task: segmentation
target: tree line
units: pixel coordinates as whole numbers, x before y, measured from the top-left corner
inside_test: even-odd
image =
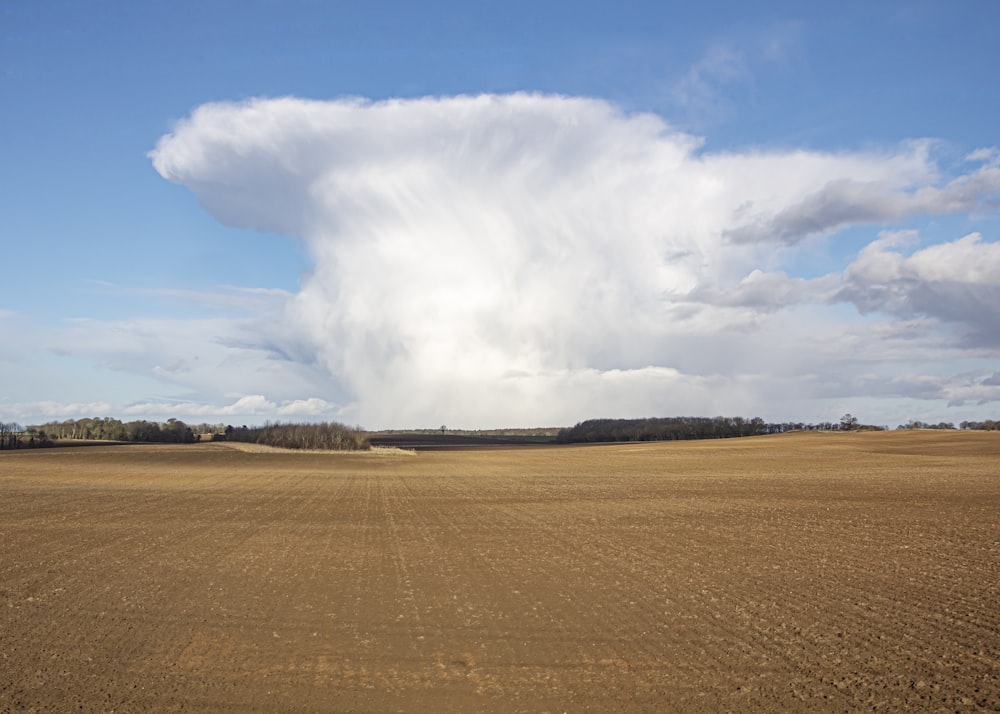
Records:
[[[0,450],[12,449],[18,448],[24,429],[17,422],[0,422]]]
[[[954,430],[956,428],[953,422],[926,423],[916,420],[898,426],[897,429],[921,429],[944,430]],[[961,421],[958,428],[962,430],[970,430],[989,431],[1000,430],[1000,421],[992,420],[986,420],[982,421]]]
[[[366,434],[359,428],[351,428],[335,422],[314,424],[268,423],[261,427],[203,424],[192,426],[173,418],[163,422],[140,420],[125,422],[112,418],[85,418],[50,422],[25,428],[14,422],[0,422],[0,449],[31,448],[51,446],[56,439],[95,440],[136,443],[194,443],[201,440],[201,435],[210,435],[213,441],[224,440],[251,443],[293,449],[338,450],[357,450],[370,448]]]
[[[88,418],[50,422],[25,428],[15,422],[0,422],[0,450],[51,446],[55,439],[103,440],[137,443],[194,443],[207,433],[214,440],[225,440],[293,449],[338,450],[364,450],[370,448],[368,434],[359,427],[350,427],[334,422],[314,424],[270,423],[257,427],[205,424],[190,426],[175,418],[160,422],[141,420],[125,422],[112,418]],[[846,413],[839,421],[818,423],[790,422],[769,423],[758,417],[676,417],[629,419],[591,419],[558,431],[554,440],[559,443],[583,443],[711,439],[774,434],[797,430],[874,430],[884,428],[862,425],[856,417]],[[965,430],[1000,430],[1000,420],[961,421],[958,428]],[[956,429],[952,422],[929,423],[910,421],[896,429]],[[532,433],[553,430],[518,430]]]
[[[264,445],[289,449],[328,450],[346,451],[370,449],[370,445],[366,433],[359,428],[352,428],[336,422],[313,424],[279,423],[268,423],[260,427],[239,427],[227,426],[223,433],[215,435],[213,439]]]
[[[885,430],[886,427],[861,424],[857,418],[848,413],[835,422],[806,423],[802,422],[769,423],[758,417],[679,417],[628,419],[594,419],[581,422],[570,428],[560,430],[556,438],[558,443],[577,443],[688,440],[740,437],[782,433],[799,430],[840,431],[871,430]],[[1000,430],[1000,421],[994,420],[962,421],[957,428],[964,430]],[[896,429],[956,429],[952,422],[929,423],[911,421],[904,425],[899,425]]]
[[[985,420],[983,421],[962,421],[959,426],[964,430],[969,430],[1000,431],[1000,420]]]
[[[846,413],[838,422],[823,422],[816,424],[797,422],[768,423],[759,417],[675,417],[628,419],[594,419],[581,422],[572,427],[560,431],[556,439],[558,443],[582,443],[687,440],[730,438],[782,433],[797,430],[843,430],[880,429],[876,427],[861,425],[856,417]]]
[[[140,420],[125,422],[112,418],[85,418],[81,419],[48,422],[44,424],[27,427],[23,432],[22,438],[32,442],[24,445],[46,446],[54,439],[100,440],[139,443],[193,443],[198,440],[195,429],[181,421],[173,418],[163,422]]]

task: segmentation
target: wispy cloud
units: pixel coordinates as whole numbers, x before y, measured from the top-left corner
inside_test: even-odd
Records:
[[[710,49],[675,83],[670,92],[672,101],[683,109],[687,114],[702,117],[718,114],[728,106],[727,95],[727,88],[735,84],[752,83],[753,76],[748,65],[744,52],[725,45],[719,44]]]
[[[1000,166],[989,165],[950,181],[941,186],[921,185],[911,190],[898,189],[884,182],[849,179],[832,180],[800,202],[770,214],[765,211],[751,216],[741,225],[727,231],[727,237],[736,242],[773,242],[794,244],[814,235],[833,232],[846,226],[861,223],[877,224],[895,221],[914,215],[926,215],[993,210],[1000,207]]]
[[[154,297],[195,304],[204,309],[214,311],[231,311],[257,314],[283,309],[286,302],[293,297],[293,293],[277,288],[270,288],[221,285],[211,289],[186,289],[127,285],[98,280],[90,280],[92,285],[107,293],[125,297]]]
[[[688,126],[702,127],[723,120],[732,119],[736,106],[752,104],[759,73],[780,71],[799,56],[802,30],[801,23],[793,21],[779,21],[751,27],[732,28],[729,34],[712,41],[697,60],[678,76],[668,80],[666,88],[667,99],[675,116],[684,117]]]

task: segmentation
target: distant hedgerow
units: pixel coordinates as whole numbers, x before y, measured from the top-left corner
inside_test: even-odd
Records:
[[[330,450],[349,451],[370,449],[366,434],[360,428],[352,428],[336,422],[315,424],[269,423],[259,427],[239,427],[227,426],[223,434],[216,435],[215,439],[230,441],[257,444],[289,449]]]
[[[876,429],[877,427],[862,426],[849,414],[845,414],[839,423],[824,422],[815,424],[785,422],[781,423],[768,423],[759,417],[681,417],[626,419],[593,419],[578,423],[573,427],[561,430],[556,438],[559,443],[626,442],[711,439],[752,436],[782,433],[797,430],[841,430]]]

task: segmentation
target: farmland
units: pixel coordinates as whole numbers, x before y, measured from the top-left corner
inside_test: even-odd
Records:
[[[1000,701],[1000,433],[918,432],[812,433],[697,442],[335,454],[254,450],[223,443],[28,450],[0,454],[0,711],[708,711],[998,710]]]

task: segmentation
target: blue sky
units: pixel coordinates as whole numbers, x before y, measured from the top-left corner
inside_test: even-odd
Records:
[[[1000,8],[993,2],[703,3],[553,3],[101,2],[9,1],[0,4],[0,237],[5,268],[0,285],[0,417],[28,423],[86,415],[256,423],[269,419],[337,419],[370,427],[559,425],[599,416],[746,414],[778,420],[835,420],[847,410],[869,423],[996,418],[1000,396],[999,154],[997,133]]]

